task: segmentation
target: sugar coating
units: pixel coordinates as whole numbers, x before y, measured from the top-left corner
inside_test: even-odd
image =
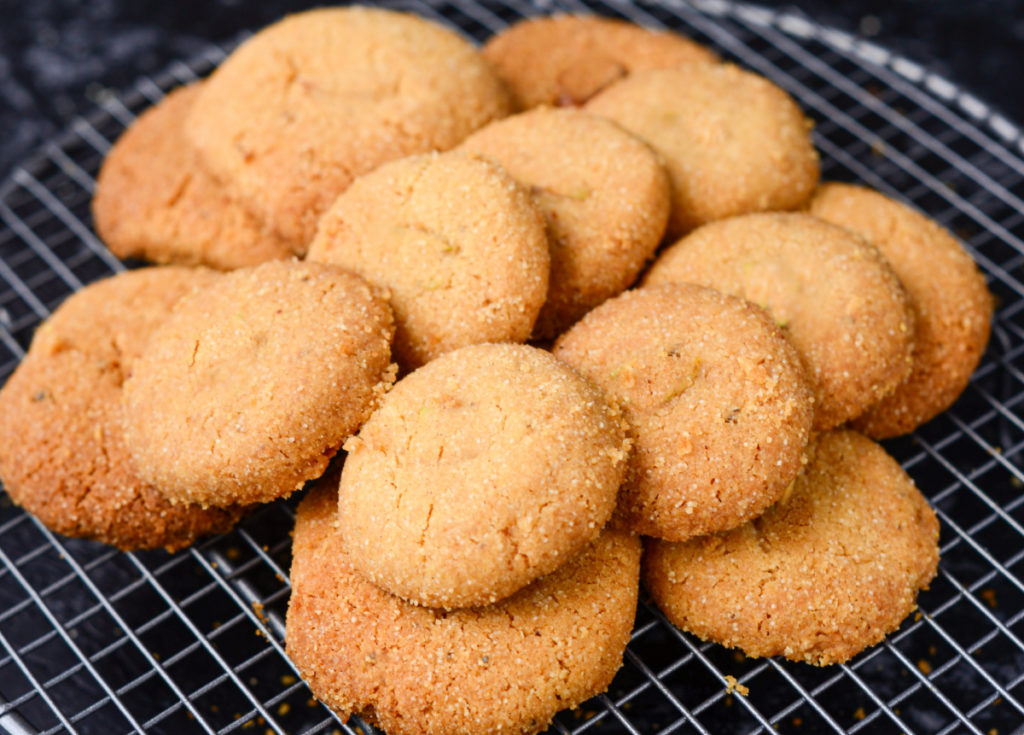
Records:
[[[811,124],[794,100],[783,90],[762,77],[729,64],[693,64],[672,68],[637,73],[609,87],[585,105],[588,111],[611,119],[647,142],[664,157],[672,181],[673,195],[668,233],[678,236],[708,222],[750,212],[795,209],[807,200],[819,178],[818,155],[811,141]]]
[[[104,160],[98,176],[92,208],[97,233],[114,254],[121,258],[139,258],[160,263],[204,264],[222,271],[295,255],[297,248],[264,225],[238,203],[201,167],[181,128],[202,85],[197,83],[171,91],[166,98],[144,112],[115,143]]]
[[[448,353],[400,380],[356,436],[348,442],[339,495],[340,518],[351,563],[373,582],[404,599],[427,606],[453,608],[492,603],[510,595],[538,577],[554,570],[596,538],[612,513],[630,452],[624,420],[599,389],[543,350],[527,346],[485,344]]]
[[[668,216],[670,191],[667,173],[656,154],[644,143],[610,122],[575,109],[540,108],[486,125],[463,142],[459,148],[475,151],[496,160],[516,179],[529,188],[546,221],[550,241],[551,269],[547,298],[534,327],[534,337],[554,338],[596,305],[624,290],[633,282],[660,242]]]
[[[121,400],[122,384],[155,328],[166,318],[176,300],[196,289],[216,284],[218,276],[209,270],[170,267],[126,272],[92,284],[71,296],[38,328],[28,354],[0,391],[0,476],[11,499],[38,517],[49,528],[65,535],[96,540],[127,550],[163,547],[171,551],[188,545],[200,536],[227,531],[241,515],[244,508],[203,509],[195,505],[172,505],[135,473],[123,437]]]
[[[286,638],[287,651],[315,695],[342,717],[356,713],[393,735],[452,735],[469,732],[535,733],[545,728],[557,711],[577,705],[607,688],[622,661],[636,610],[640,552],[640,540],[627,534],[606,529],[591,546],[549,575],[495,605],[447,612],[408,604],[364,580],[354,569],[343,542],[347,527],[336,523],[336,499],[328,483],[323,483],[300,504],[296,522]]]
[[[508,92],[475,48],[452,31],[407,13],[356,6],[345,8],[321,8],[291,15],[259,32],[233,52],[210,77],[186,122],[186,134],[196,147],[204,164],[231,192],[284,237],[306,245],[312,239],[319,216],[354,179],[385,162],[416,153],[451,148],[478,127],[509,112]]]
[[[813,411],[811,392],[797,353],[763,311],[743,300],[690,284],[669,284],[628,292],[593,310],[555,343],[554,354],[586,375],[621,403],[636,440],[625,483],[620,491],[616,520],[634,532],[675,540],[733,527],[757,515],[783,494],[798,472],[809,437]]]
[[[893,631],[914,608],[918,589],[925,589],[937,571],[939,525],[932,510],[896,461],[871,440],[850,430],[820,434],[812,460],[787,496],[759,518],[729,532],[676,543],[651,540],[645,548],[643,580],[652,597],[673,624],[704,639],[739,648],[750,657],[779,656],[816,665],[840,664]]]
[[[140,475],[157,485],[172,502],[193,502],[211,506],[269,501],[287,495],[322,473],[342,442],[360,426],[394,377],[389,365],[389,345],[394,329],[384,296],[355,275],[332,266],[291,261],[274,261],[226,274],[216,286],[181,301],[136,362],[123,392],[128,443]]]
[[[767,213],[738,217],[703,226],[664,251],[649,271],[643,283],[694,282],[742,297],[766,309],[798,350],[812,379],[816,405],[815,430],[834,428],[858,416],[893,390],[910,373],[914,321],[908,298],[895,274],[878,250],[850,231],[802,213]]]
[[[494,67],[510,89],[516,108],[523,109],[544,105],[581,105],[610,84],[632,73],[649,69],[666,68],[688,63],[717,61],[717,56],[709,49],[677,33],[647,29],[627,22],[600,17],[558,14],[551,16],[525,19],[498,32],[483,47],[482,54]]]
[[[973,259],[949,232],[925,216],[881,194],[862,187],[830,182],[818,188],[808,205],[809,213],[861,234],[882,252],[905,288],[915,319],[913,365],[910,377],[855,422],[854,427],[875,438],[888,438],[909,432],[950,406],[964,389],[987,344],[994,302]]]
[[[481,342],[524,342],[529,336],[547,292],[550,259],[543,219],[526,190],[494,162],[470,152],[419,155],[390,163],[357,180],[324,214],[309,252],[309,259],[339,265],[357,272],[371,282],[388,289],[396,323],[394,354],[402,369],[413,369],[452,349]]]

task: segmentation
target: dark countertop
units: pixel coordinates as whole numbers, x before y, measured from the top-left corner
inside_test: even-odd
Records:
[[[246,29],[256,29],[289,12],[321,3],[299,0],[184,0],[176,3],[150,0],[0,0],[0,180],[38,145],[64,128],[75,116],[91,110],[96,93],[105,88],[120,89],[129,86],[137,77],[157,72],[173,60],[188,57],[202,48],[207,41],[226,41]],[[968,3],[961,0],[801,0],[783,2],[762,0],[762,4],[777,8],[797,8],[816,20],[860,35],[920,63],[973,93],[1018,123],[1024,123],[1024,96],[1020,92],[1019,74],[1024,68],[1024,3],[1020,0],[982,0]]]

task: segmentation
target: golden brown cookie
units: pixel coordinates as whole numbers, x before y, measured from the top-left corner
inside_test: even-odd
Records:
[[[389,367],[389,346],[393,331],[391,314],[381,294],[355,275],[332,266],[291,261],[275,261],[225,274],[216,286],[182,300],[152,338],[124,386],[125,423],[128,445],[140,475],[158,486],[172,502],[192,502],[210,506],[269,501],[287,495],[321,474],[341,444],[367,417],[394,376]]]
[[[384,163],[415,153],[452,148],[474,129],[509,112],[508,94],[494,72],[470,44],[450,30],[414,16],[389,10],[354,6],[345,8],[322,8],[291,15],[259,32],[233,52],[206,82],[186,122],[186,132],[210,172],[257,215],[287,239],[306,245],[313,237],[319,216],[354,179]]]
[[[663,234],[668,215],[670,191],[667,173],[655,153],[645,144],[608,121],[577,110],[540,108],[490,124],[473,134],[460,147],[494,158],[517,180],[529,187],[546,220],[551,247],[551,270],[548,294],[534,329],[535,337],[554,338],[594,307],[628,287],[655,250]]]
[[[815,429],[829,429],[853,419],[890,392],[910,373],[914,320],[906,295],[889,265],[874,247],[845,229],[802,213],[767,213],[733,218],[703,226],[662,253],[645,278],[645,283],[694,282],[745,298],[767,309],[802,356],[815,388]]]
[[[164,320],[176,301],[193,290],[214,284],[218,276],[211,271],[171,267],[127,272],[93,284],[71,296],[38,329],[28,354],[0,392],[0,475],[12,500],[37,516],[47,527],[65,535],[102,541],[125,550],[163,547],[171,551],[188,545],[200,536],[227,531],[245,510],[239,507],[205,510],[195,505],[172,505],[135,473],[123,438],[121,396],[123,382],[154,329]]]
[[[755,516],[779,498],[798,472],[809,437],[813,411],[811,392],[797,353],[763,311],[740,299],[690,284],[671,284],[628,292],[594,309],[556,342],[553,354],[581,371],[621,404],[634,433],[634,449],[619,500],[617,518],[634,532],[676,540],[733,527]]]
[[[672,210],[668,226],[669,234],[680,235],[710,221],[751,212],[799,208],[810,196],[819,177],[818,155],[811,142],[811,124],[792,98],[783,90],[762,77],[729,64],[692,64],[671,69],[655,70],[635,74],[609,87],[586,104],[587,111],[612,119],[647,142],[664,157],[673,185]]]
[[[818,665],[841,663],[891,633],[914,608],[917,591],[927,586],[937,571],[939,526],[933,511],[901,468],[879,445],[853,431],[822,433],[815,446],[813,458],[788,495],[759,518],[733,530],[680,543],[651,540],[645,548],[644,584],[671,623],[704,639],[741,649],[750,657],[777,656]]]
[[[295,255],[296,249],[257,220],[246,209],[229,198],[226,192],[201,168],[182,131],[183,122],[201,88],[199,83],[176,89],[155,106],[145,111],[114,144],[101,166],[91,207],[97,234],[119,258],[139,258],[160,263],[201,264],[226,270]]]
[[[968,253],[948,231],[921,214],[881,194],[862,187],[838,183],[827,183],[818,188],[807,208],[811,214],[859,233],[880,250],[904,285],[915,318],[913,365],[910,377],[854,423],[856,428],[878,439],[908,433],[950,406],[964,389],[988,342],[993,305],[985,280]]]
[[[534,733],[543,729],[557,711],[575,706],[607,688],[621,663],[635,615],[641,546],[637,537],[606,529],[591,546],[551,574],[495,605],[448,612],[412,605],[379,589],[356,573],[345,550],[344,528],[336,523],[337,500],[328,483],[322,483],[300,505],[295,527],[286,641],[288,653],[315,695],[343,718],[356,713],[392,735],[456,735],[460,733]]]
[[[481,342],[526,341],[547,293],[550,256],[543,221],[528,192],[492,161],[472,153],[450,152],[411,157],[385,165],[361,178],[335,202],[321,220],[308,259],[346,267],[389,291],[396,322],[395,358],[404,369],[412,369],[452,349]]]
[[[616,494],[625,474],[629,449],[625,421],[597,387],[546,351],[525,345],[483,344],[449,352],[399,381],[358,434],[344,445],[348,453],[341,476],[338,520],[345,529],[345,546],[353,566],[383,589],[412,602],[433,607],[455,608],[492,603],[513,594],[533,580],[556,569],[595,539],[615,508]]]
[[[627,22],[593,16],[556,15],[525,19],[495,34],[482,49],[483,56],[492,64],[509,87],[517,107],[523,109],[544,105],[581,105],[610,84],[632,73],[650,69],[674,67],[681,64],[718,61],[716,55],[710,50],[676,33],[648,29]]]

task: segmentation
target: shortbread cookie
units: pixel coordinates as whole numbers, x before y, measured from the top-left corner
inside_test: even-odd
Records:
[[[455,735],[459,733],[534,733],[543,730],[557,711],[576,706],[607,688],[622,662],[636,610],[640,549],[638,538],[608,529],[589,547],[554,572],[495,605],[447,612],[412,605],[379,589],[356,573],[344,546],[345,527],[336,523],[337,496],[323,482],[299,507],[293,543],[292,590],[287,617],[286,650],[315,695],[343,718],[355,713],[393,735]]]
[[[609,121],[577,110],[542,108],[492,123],[469,137],[460,147],[489,156],[500,163],[514,178],[529,187],[546,220],[551,246],[551,270],[548,294],[534,329],[535,337],[554,338],[596,305],[626,289],[634,281],[648,258],[653,254],[663,234],[669,210],[670,191],[667,173],[655,153],[645,144]]]
[[[799,351],[815,387],[816,410],[815,429],[829,429],[855,418],[892,391],[910,372],[914,321],[908,299],[895,274],[876,249],[851,232],[803,213],[752,214],[706,225],[664,251],[646,276],[645,283],[694,282],[745,298],[767,309]]]
[[[446,354],[399,381],[356,436],[344,445],[348,453],[341,477],[339,522],[345,529],[345,546],[354,567],[382,588],[407,600],[427,606],[453,608],[492,603],[510,595],[538,577],[553,571],[594,540],[612,513],[630,452],[625,423],[598,388],[544,350],[524,345],[475,345]]]
[[[285,496],[321,474],[344,440],[365,420],[394,376],[389,367],[389,346],[393,331],[391,313],[381,294],[353,274],[331,266],[290,261],[275,261],[225,274],[216,286],[183,300],[153,336],[124,386],[127,442],[140,475],[157,485],[172,502],[192,502],[210,506],[269,501]]]
[[[645,551],[644,583],[658,605],[673,624],[702,638],[741,649],[750,657],[777,656],[818,665],[842,663],[894,630],[915,607],[917,591],[926,587],[937,572],[939,526],[934,513],[904,471],[879,445],[857,433],[846,431],[821,434],[811,461],[787,497],[757,519],[734,530],[679,543],[650,540]]]
[[[800,468],[813,417],[811,392],[797,353],[763,311],[745,301],[694,285],[670,284],[625,293],[593,310],[557,341],[553,354],[581,371],[620,402],[634,431],[635,443],[626,481],[620,492],[617,518],[634,532],[676,540],[733,527],[757,515],[781,496]]]
[[[916,320],[912,371],[910,377],[857,421],[855,427],[878,439],[908,433],[950,406],[963,391],[988,342],[993,306],[984,278],[970,256],[948,231],[923,215],[879,193],[862,187],[830,182],[820,187],[809,202],[809,213],[859,233],[878,248],[887,259],[906,290]]]

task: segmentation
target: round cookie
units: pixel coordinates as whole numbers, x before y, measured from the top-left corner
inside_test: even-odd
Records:
[[[534,733],[544,729],[558,710],[574,707],[607,688],[621,664],[636,610],[640,554],[640,540],[628,534],[606,529],[593,544],[552,573],[496,605],[445,612],[409,604],[364,580],[353,568],[344,543],[345,527],[337,523],[336,496],[323,482],[300,504],[295,527],[286,638],[287,652],[316,696],[343,718],[356,713],[392,735],[455,735],[468,732]]]
[[[972,258],[947,230],[921,214],[868,188],[829,182],[818,189],[807,206],[811,214],[859,233],[882,252],[905,288],[915,318],[913,365],[910,377],[855,422],[854,427],[877,439],[908,433],[950,406],[964,389],[987,344],[993,307],[992,297]]]
[[[169,267],[126,272],[90,285],[70,297],[38,328],[27,356],[0,391],[0,476],[12,500],[38,517],[48,528],[65,535],[97,540],[125,550],[163,547],[170,551],[187,546],[200,536],[228,531],[245,510],[239,506],[205,510],[195,505],[170,505],[159,492],[136,475],[123,439],[121,397],[122,383],[152,332],[166,317],[179,297],[216,282],[217,275],[211,271]]]
[[[365,420],[393,378],[389,365],[389,346],[393,331],[391,313],[381,295],[356,275],[324,264],[273,261],[224,275],[216,286],[182,300],[153,336],[124,386],[126,439],[140,475],[158,486],[172,502],[192,502],[207,506],[270,501],[285,496],[321,474],[343,441]]]
[[[818,665],[841,663],[891,633],[914,608],[917,591],[927,586],[937,571],[939,525],[933,512],[901,467],[877,444],[855,432],[828,432],[818,438],[811,462],[797,480],[791,493],[759,518],[731,531],[676,544],[652,539],[645,548],[643,580],[652,597],[673,624],[704,639],[739,648],[750,657],[777,656]]]
[[[676,33],[649,29],[622,21],[599,17],[557,14],[552,16],[525,19],[493,35],[482,49],[483,56],[490,62],[507,85],[518,108],[525,109],[541,105],[581,105],[610,84],[634,72],[697,62],[715,62],[718,58],[712,51]]]
[[[811,142],[811,124],[788,93],[762,77],[729,64],[692,64],[671,69],[654,70],[635,74],[609,87],[586,104],[587,111],[612,119],[647,142],[664,157],[672,181],[673,195],[668,233],[679,236],[707,222],[752,212],[798,208],[809,198],[819,178],[818,155]]]
[[[186,121],[185,130],[209,170],[240,201],[287,239],[306,244],[312,239],[319,216],[355,178],[388,161],[417,153],[451,148],[478,127],[509,112],[509,101],[503,85],[475,48],[452,31],[412,15],[388,10],[354,6],[345,8],[322,8],[291,15],[261,31],[236,49],[209,78]]]
[[[495,163],[473,153],[451,152],[411,157],[388,164],[357,180],[331,207],[321,221],[307,258],[348,268],[389,291],[396,322],[395,359],[405,369],[415,368],[450,350],[470,344],[504,341],[522,342],[528,338],[547,292],[550,255],[543,220],[526,190]]]
[[[299,249],[274,233],[234,200],[203,170],[183,133],[183,122],[202,86],[198,83],[174,90],[156,105],[145,111],[121,136],[108,153],[98,175],[92,210],[96,231],[113,253],[120,258],[139,258],[160,263],[201,264],[225,270],[292,256]]]
[[[845,229],[801,213],[765,213],[734,218],[706,225],[664,251],[645,277],[645,285],[690,281],[747,299],[767,309],[798,350],[807,368],[815,391],[815,429],[834,428],[858,416],[891,391],[910,373],[914,321],[905,292],[888,264],[875,248]]]
[[[460,147],[485,155],[499,162],[514,178],[528,187],[546,220],[551,247],[551,270],[547,298],[534,327],[534,337],[554,338],[594,307],[627,288],[653,254],[663,234],[668,215],[670,191],[667,173],[651,148],[609,121],[572,109],[540,108],[492,123],[469,137]]]
[[[671,284],[628,292],[594,309],[556,342],[554,354],[594,381],[621,404],[634,433],[634,448],[615,518],[636,533],[676,540],[734,527],[757,515],[781,496],[801,466],[813,415],[812,395],[797,353],[763,311],[740,299],[690,284]]]
[[[417,604],[448,609],[494,603],[555,569],[594,540],[613,512],[629,454],[625,422],[599,389],[545,351],[525,345],[484,344],[450,352],[400,380],[356,436],[347,443],[339,494],[340,520],[350,561],[364,576],[391,593]]]

